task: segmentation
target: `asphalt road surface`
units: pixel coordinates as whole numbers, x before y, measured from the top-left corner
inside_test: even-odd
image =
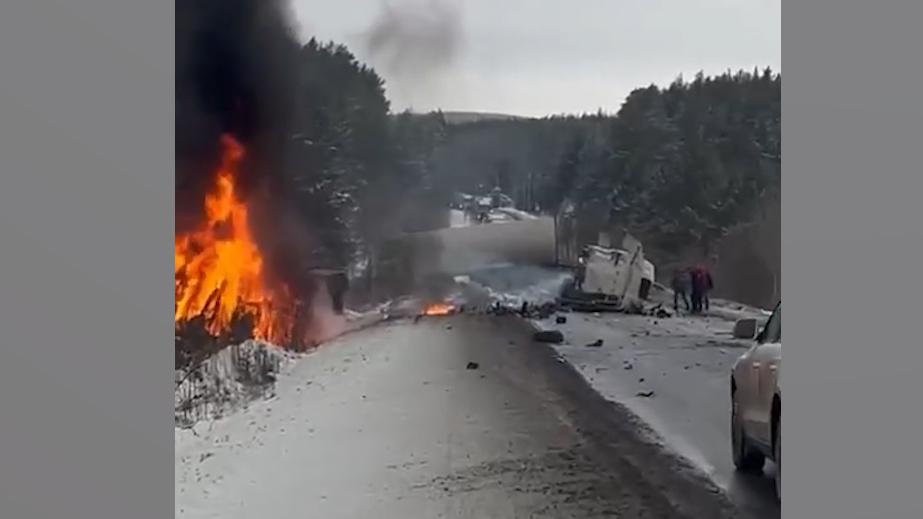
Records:
[[[757,517],[768,519],[779,518],[781,512],[773,487],[774,465],[767,461],[764,474],[741,474],[734,469],[730,452],[730,392],[729,377],[732,364],[752,343],[734,340],[731,333],[735,320],[744,317],[765,319],[766,315],[758,309],[715,298],[707,316],[677,316],[664,319],[615,313],[569,313],[565,324],[556,323],[555,315],[539,323],[541,327],[561,331],[566,341],[554,347],[604,398],[627,407],[647,425],[673,450],[694,464],[724,490],[737,506]],[[470,280],[497,293],[514,297],[505,302],[517,308],[522,300],[540,304],[553,299],[562,282],[561,271],[536,267],[503,265],[471,272]],[[600,347],[587,347],[598,340],[604,341]],[[672,299],[661,294],[657,300]]]
[[[738,506],[758,517],[769,519],[781,517],[773,486],[774,465],[767,460],[764,474],[741,474],[734,469],[730,451],[730,394],[729,377],[733,363],[749,346],[749,342],[732,340],[733,321],[716,317],[674,317],[665,319],[617,314],[573,314],[569,315],[567,324],[559,325],[550,320],[542,325],[563,331],[566,343],[554,347],[604,398],[624,404],[652,428],[673,449],[691,461],[721,487]],[[597,349],[585,346],[601,338],[605,343]]]
[[[253,518],[464,517],[594,518],[598,517],[719,519],[748,517],[699,471],[643,435],[644,427],[625,409],[604,399],[549,347],[531,342],[530,330],[519,319],[482,316],[455,316],[379,326],[341,338],[298,361],[279,381],[275,398],[253,404],[246,410],[196,429],[196,436],[181,432],[176,445],[176,517]]]

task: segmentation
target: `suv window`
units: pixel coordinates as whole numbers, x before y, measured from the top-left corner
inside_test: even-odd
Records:
[[[765,327],[761,337],[761,343],[781,343],[781,320],[780,303],[771,316]]]

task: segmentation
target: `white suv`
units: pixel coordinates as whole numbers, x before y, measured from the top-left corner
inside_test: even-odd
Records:
[[[761,332],[756,334],[756,321],[751,319],[738,321],[733,334],[737,338],[755,339],[755,343],[734,363],[731,379],[731,430],[733,460],[737,470],[758,472],[762,470],[766,458],[773,460],[776,466],[775,486],[777,496],[781,501],[781,396],[780,385],[781,341],[780,302],[774,310]]]

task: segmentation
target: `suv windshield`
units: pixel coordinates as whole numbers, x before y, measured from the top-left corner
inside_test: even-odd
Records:
[[[781,320],[780,303],[774,311],[766,325],[762,334],[761,339],[761,343],[781,343]]]

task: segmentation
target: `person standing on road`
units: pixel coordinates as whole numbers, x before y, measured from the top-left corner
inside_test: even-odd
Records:
[[[685,308],[687,312],[691,310],[690,302],[688,296],[691,286],[691,282],[689,272],[683,268],[678,268],[674,271],[674,275],[672,281],[672,288],[674,292],[674,311],[678,311],[679,305],[679,300],[682,299]]]
[[[329,294],[331,298],[332,308],[335,314],[342,315],[344,311],[344,299],[349,283],[348,278],[345,272],[337,272],[326,278],[326,283]]]
[[[690,269],[691,285],[691,291],[692,313],[700,313],[702,310],[704,283],[704,278],[702,270],[699,266],[694,268]]]
[[[710,293],[713,288],[713,279],[710,272],[706,265],[701,268],[702,274],[702,282],[703,284],[702,297],[704,305],[704,310],[707,311],[710,309]]]
[[[586,273],[586,264],[588,260],[589,254],[588,250],[585,247],[580,253],[578,257],[578,265],[576,274],[575,279],[575,285],[578,291],[582,291]]]

